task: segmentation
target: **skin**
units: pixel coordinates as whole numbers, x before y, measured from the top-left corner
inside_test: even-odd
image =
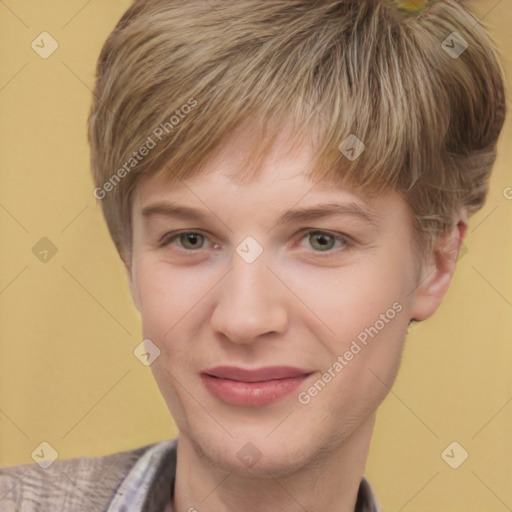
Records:
[[[448,288],[456,263],[443,252],[448,240],[462,242],[467,225],[464,211],[454,217],[453,230],[438,242],[418,278],[418,262],[413,249],[411,223],[406,202],[393,191],[371,199],[313,181],[307,176],[311,168],[312,147],[305,144],[302,151],[285,154],[288,139],[283,131],[262,166],[258,178],[239,186],[233,179],[252,142],[248,132],[241,131],[227,140],[200,179],[178,183],[158,174],[139,184],[133,199],[133,253],[127,269],[133,299],[141,315],[143,332],[162,352],[150,367],[179,430],[177,473],[173,506],[177,512],[280,511],[326,510],[353,511],[375,421],[375,412],[395,380],[410,319],[423,320],[434,314]],[[296,366],[314,372],[298,390],[267,406],[238,406],[226,404],[207,390],[198,374],[206,368],[222,364],[253,368],[278,365]],[[308,390],[366,328],[373,325],[397,302],[402,308],[307,405],[299,402],[297,393]],[[359,205],[376,215],[373,222],[351,213],[290,224],[276,224],[279,216],[293,208],[303,208],[331,201]],[[162,213],[143,215],[143,211],[169,201],[200,209],[208,215],[205,221],[182,220]],[[254,262],[248,263],[234,251],[247,236],[253,237],[264,250]],[[257,449],[259,460],[250,467],[236,455],[250,441]],[[170,233],[182,230],[203,234],[193,239],[182,236],[163,246],[158,243]],[[350,243],[327,236],[323,241],[310,232],[317,230],[326,235],[345,234]]]

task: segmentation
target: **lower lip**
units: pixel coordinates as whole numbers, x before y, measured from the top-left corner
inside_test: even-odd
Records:
[[[310,374],[289,378],[259,382],[243,382],[213,377],[205,374],[200,374],[203,382],[208,390],[226,403],[234,405],[255,406],[270,404],[289,394],[298,388]]]

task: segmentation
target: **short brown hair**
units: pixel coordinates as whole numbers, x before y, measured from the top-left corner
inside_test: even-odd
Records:
[[[471,214],[484,205],[497,142],[505,118],[505,96],[502,71],[494,44],[479,23],[459,1],[409,2],[364,0],[135,0],[107,39],[99,56],[93,102],[88,122],[92,169],[96,188],[111,235],[122,258],[128,262],[131,249],[131,197],[137,182],[157,172],[165,172],[179,180],[199,175],[204,164],[233,130],[245,123],[253,123],[257,141],[254,162],[258,162],[284,124],[291,126],[298,145],[306,137],[317,137],[318,158],[313,177],[339,184],[345,183],[373,194],[388,186],[401,194],[410,206],[416,240],[423,249],[448,228],[455,210],[465,206]],[[366,147],[358,158],[340,150],[349,136],[359,139]],[[240,180],[246,178],[255,165],[240,170]]]

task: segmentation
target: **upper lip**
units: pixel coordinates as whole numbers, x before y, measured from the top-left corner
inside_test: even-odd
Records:
[[[280,379],[291,378],[312,373],[311,371],[289,366],[278,366],[264,367],[253,369],[248,369],[232,366],[217,366],[204,371],[201,373],[220,378],[245,382],[256,382]]]

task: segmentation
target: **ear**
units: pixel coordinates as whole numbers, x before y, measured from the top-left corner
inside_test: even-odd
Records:
[[[136,277],[132,259],[125,260],[123,259],[125,270],[127,277],[131,295],[135,306],[140,313],[141,311],[141,305],[139,292],[138,290]]]
[[[415,291],[415,299],[411,313],[411,320],[421,321],[430,317],[438,308],[448,289],[455,270],[457,258],[467,231],[467,210],[463,209],[456,216],[450,230],[436,241],[427,263],[423,268],[422,274],[418,285]]]

